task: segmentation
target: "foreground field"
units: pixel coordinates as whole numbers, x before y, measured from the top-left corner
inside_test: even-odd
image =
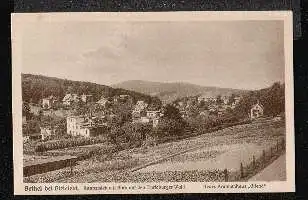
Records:
[[[142,169],[137,172],[162,171],[177,171],[200,170],[213,170],[217,169],[222,170],[227,169],[231,171],[235,171],[240,169],[240,163],[247,164],[251,161],[252,155],[258,157],[262,154],[262,150],[266,148],[266,145],[259,145],[248,143],[241,144],[219,145],[209,148],[205,147],[199,150],[187,153],[173,158],[165,162],[150,166]],[[198,155],[202,155],[201,157]]]
[[[118,152],[109,159],[102,159],[105,155],[101,154],[79,162],[79,164],[75,167],[73,175],[69,173],[69,169],[63,169],[25,178],[25,182],[124,182],[165,181],[224,181],[223,169],[228,169],[228,171],[237,171],[240,167],[240,163],[245,164],[251,162],[252,156],[259,157],[262,152],[273,145],[285,137],[285,129],[284,122],[279,122],[271,120],[264,120],[250,124],[240,125],[191,138],[173,142],[166,143],[155,146],[130,149]],[[103,145],[102,143],[95,146]]]

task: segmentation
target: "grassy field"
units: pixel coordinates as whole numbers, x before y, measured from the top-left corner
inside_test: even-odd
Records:
[[[257,157],[264,149],[274,144],[279,140],[285,137],[285,127],[284,122],[280,122],[269,120],[265,120],[248,124],[236,126],[190,138],[179,141],[160,144],[156,146],[151,146],[124,150],[113,154],[107,152],[103,153],[99,153],[88,159],[79,162],[74,170],[74,174],[69,174],[69,169],[63,169],[25,178],[25,182],[114,182],[165,181],[223,181],[223,169],[228,168],[228,170],[238,170],[240,162],[246,163],[250,162],[253,155]],[[135,171],[132,169],[154,161],[153,164]],[[183,151],[187,151],[181,155],[171,156]],[[97,148],[102,148],[104,144],[96,144]],[[76,152],[80,147],[76,147]],[[168,159],[163,159],[169,157]]]

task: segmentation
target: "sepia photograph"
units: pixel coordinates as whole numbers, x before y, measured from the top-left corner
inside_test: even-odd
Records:
[[[247,189],[245,183],[287,183],[279,189],[289,191],[294,189],[293,93],[291,49],[292,34],[291,13],[287,12],[266,13],[250,12],[221,12],[192,14],[179,12],[175,14],[100,14],[16,14],[12,20],[13,70],[13,89],[15,96],[13,102],[15,187],[20,183],[22,192],[47,192],[41,184],[51,184],[53,192],[71,192],[83,190],[99,193],[105,192],[103,188],[91,188],[91,184],[100,183],[144,184],[159,183],[171,183],[187,189],[186,183],[216,183],[239,183],[238,187]],[[77,185],[66,184],[89,184],[78,189]]]

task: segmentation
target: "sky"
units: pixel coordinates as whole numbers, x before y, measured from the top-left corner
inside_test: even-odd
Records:
[[[129,80],[143,80],[161,82],[186,82],[206,86],[215,86],[227,88],[246,89],[258,89],[270,86],[274,82],[284,80],[284,66],[283,21],[202,21],[188,22],[183,21],[163,22],[148,22],[144,21],[136,22],[109,22],[105,21],[99,22],[45,22],[28,23],[23,32],[22,61],[22,72],[81,81],[88,81],[106,85],[110,85]]]

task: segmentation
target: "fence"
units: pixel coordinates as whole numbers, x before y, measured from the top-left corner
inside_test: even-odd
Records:
[[[285,152],[285,140],[283,137],[281,140],[277,140],[277,143],[266,150],[263,150],[261,156],[260,155],[257,159],[255,155],[252,156],[251,162],[246,165],[245,165],[241,162],[240,164],[239,162],[240,168],[238,171],[231,172],[226,169],[224,171],[224,180],[229,182],[234,181],[245,181],[252,177],[265,168],[274,161]]]

